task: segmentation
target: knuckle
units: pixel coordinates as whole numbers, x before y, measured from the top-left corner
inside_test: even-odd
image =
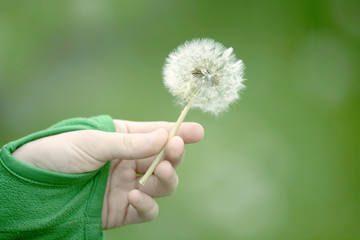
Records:
[[[178,175],[174,172],[172,176],[170,176],[168,180],[160,186],[157,188],[159,189],[158,192],[163,194],[160,194],[164,196],[169,196],[173,194],[176,191],[179,181]]]
[[[121,143],[123,149],[122,149],[126,154],[129,158],[132,158],[132,153],[134,148],[133,144],[133,140],[131,136],[128,134],[124,134],[122,138]]]
[[[153,208],[152,208],[151,212],[149,216],[149,220],[153,220],[156,219],[159,213],[159,207],[157,203],[155,203]]]
[[[175,172],[174,180],[172,180],[173,182],[170,186],[169,191],[169,195],[173,194],[176,190],[178,186],[179,180],[178,176]]]
[[[151,221],[158,217],[159,211],[159,207],[157,203],[155,202],[154,202],[152,207],[143,215],[143,221]]]

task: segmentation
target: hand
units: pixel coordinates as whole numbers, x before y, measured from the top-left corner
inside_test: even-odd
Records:
[[[134,122],[118,120],[113,120],[117,131],[113,133],[91,130],[84,130],[64,133],[39,139],[25,144],[14,152],[13,156],[22,161],[37,167],[53,171],[65,173],[80,173],[93,171],[103,166],[108,161],[112,159],[102,211],[102,217],[103,229],[107,229],[135,223],[150,221],[158,215],[158,205],[152,198],[171,195],[177,187],[178,179],[175,169],[181,162],[184,156],[184,143],[192,143],[200,141],[204,135],[204,129],[198,123],[182,123],[177,135],[170,139],[166,147],[164,161],[160,162],[155,171],[145,186],[138,183],[139,175],[144,174],[158,153],[166,143],[168,135],[175,123],[159,122]]]

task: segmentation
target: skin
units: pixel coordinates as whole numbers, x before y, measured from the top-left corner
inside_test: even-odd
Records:
[[[146,222],[155,219],[159,213],[159,208],[154,198],[168,196],[174,192],[178,184],[178,177],[174,169],[182,162],[184,155],[184,144],[199,142],[204,137],[204,128],[198,123],[183,123],[176,136],[169,140],[166,147],[164,160],[159,164],[145,186],[139,184],[138,180],[146,171],[157,154],[166,143],[169,133],[175,123],[163,122],[133,122],[121,120],[113,120],[117,131],[113,133],[91,130],[84,130],[64,133],[39,139],[23,145],[14,152],[13,156],[26,163],[40,168],[63,173],[82,173],[92,171],[102,167],[108,161],[112,161],[105,193],[102,211],[102,219],[103,229],[114,228],[130,224]]]

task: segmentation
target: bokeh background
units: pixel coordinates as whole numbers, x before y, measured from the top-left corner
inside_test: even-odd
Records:
[[[161,73],[165,58],[176,47],[189,39],[206,37],[214,39],[235,50],[235,54],[244,61],[246,68],[246,88],[239,102],[231,106],[231,110],[218,118],[193,110],[186,120],[200,122],[206,130],[206,138],[200,143],[188,146],[185,162],[179,168],[180,186],[173,196],[159,200],[161,215],[153,222],[106,231],[106,239],[244,239],[248,240],[315,239],[360,239],[360,182],[359,178],[360,144],[360,82],[360,1],[334,0],[270,1],[148,0],[128,1],[104,0],[36,1],[0,1],[0,145],[25,135],[47,127],[58,121],[71,117],[109,114],[115,118],[142,121],[164,120],[175,121],[181,109],[163,86]]]

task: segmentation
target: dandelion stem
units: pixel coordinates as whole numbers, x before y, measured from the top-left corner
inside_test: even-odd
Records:
[[[139,179],[140,184],[145,185],[149,178],[153,173],[156,167],[163,157],[165,152],[165,150],[167,143],[165,145],[152,163],[148,170],[146,172],[140,180]],[[187,114],[191,107],[193,98],[191,98],[188,102],[187,104],[182,111],[175,125],[169,134],[167,142],[173,137],[175,136],[180,126],[184,120]]]

